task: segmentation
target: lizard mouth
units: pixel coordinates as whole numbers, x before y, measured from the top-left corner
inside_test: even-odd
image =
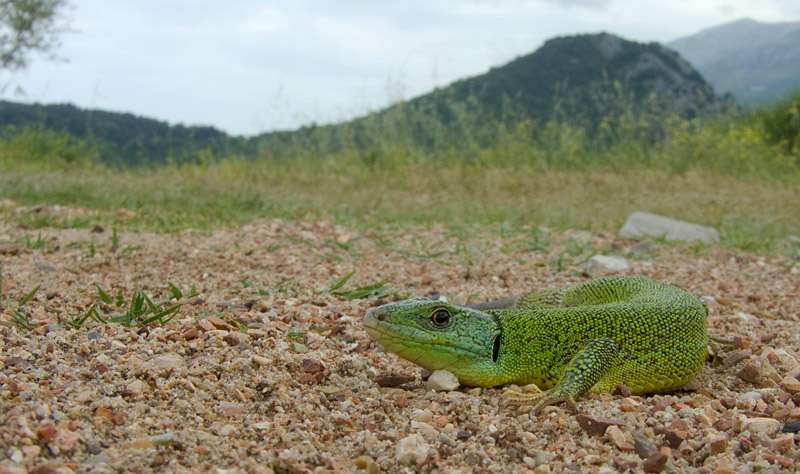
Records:
[[[437,341],[427,332],[409,325],[396,324],[386,321],[386,313],[376,312],[376,308],[367,313],[363,321],[363,327],[369,336],[387,349],[412,362],[417,363],[422,359],[436,353],[446,353],[459,359],[463,358],[472,359],[483,359],[487,355],[454,345],[450,342]]]

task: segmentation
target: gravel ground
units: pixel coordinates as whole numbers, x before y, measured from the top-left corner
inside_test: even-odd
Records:
[[[441,226],[421,227],[397,234],[378,230],[361,235],[326,223],[261,222],[211,233],[156,234],[121,232],[115,237],[110,229],[25,229],[0,216],[0,258],[4,280],[0,308],[0,472],[355,472],[569,472],[664,471],[732,473],[794,471],[800,462],[796,432],[800,418],[800,337],[798,333],[800,266],[784,257],[764,257],[717,247],[673,246],[651,241],[626,241],[604,233],[569,232],[537,238],[483,232],[468,237]],[[654,396],[590,395],[579,400],[579,416],[559,406],[545,408],[538,417],[502,403],[502,389],[431,390],[420,369],[380,349],[362,330],[361,319],[367,309],[398,296],[444,294],[453,302],[494,299],[539,288],[582,282],[582,262],[595,252],[628,256],[632,268],[625,272],[664,280],[703,297],[710,307],[709,332],[734,339],[734,345],[712,344],[705,371],[684,391]],[[180,309],[169,323],[135,327],[86,321],[79,330],[65,324],[95,304],[105,319],[123,313],[137,287],[164,308],[176,303],[169,282],[182,292]],[[340,291],[391,279],[386,294],[351,300],[331,293],[330,284],[357,270]],[[91,218],[90,212],[52,207],[10,208],[6,212],[30,212]],[[101,301],[95,284],[126,303],[121,307]],[[29,331],[14,322],[15,311],[29,318]],[[40,284],[33,298],[20,307],[19,302]]]

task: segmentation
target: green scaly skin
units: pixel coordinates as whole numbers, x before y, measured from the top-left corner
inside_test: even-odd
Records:
[[[538,291],[506,299],[469,306],[459,306],[423,298],[415,298],[374,308],[366,314],[363,324],[368,334],[386,349],[428,370],[446,369],[456,375],[461,383],[469,386],[492,387],[507,383],[534,384],[546,391],[536,394],[506,393],[512,404],[532,405],[535,412],[547,405],[566,401],[576,412],[575,399],[588,391],[611,392],[618,384],[627,384],[635,395],[675,390],[694,378],[704,365],[708,343],[706,306],[699,298],[664,282],[639,277],[611,276],[564,288]]]

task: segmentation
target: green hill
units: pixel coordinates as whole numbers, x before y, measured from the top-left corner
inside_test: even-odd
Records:
[[[668,46],[674,49],[687,59],[719,90],[733,93],[743,104],[756,105],[787,97],[792,92],[800,89],[800,22],[772,23],[761,23],[747,18],[701,31],[697,34],[670,42]]]
[[[268,150],[299,148],[312,144],[325,148],[337,148],[353,145],[357,148],[379,148],[391,143],[430,149],[445,149],[450,147],[489,146],[511,125],[529,120],[540,126],[550,120],[558,120],[593,131],[604,121],[616,122],[623,117],[635,121],[660,122],[667,114],[688,118],[713,114],[736,106],[731,96],[719,96],[697,71],[675,52],[656,43],[644,44],[625,40],[613,35],[603,33],[554,38],[546,42],[540,49],[481,75],[458,81],[448,86],[347,123],[320,127],[305,127],[297,131],[268,133],[257,138],[260,148]]]
[[[164,164],[168,161],[180,162],[195,161],[201,157],[211,159],[247,152],[247,140],[239,137],[232,137],[212,127],[173,125],[164,122],[127,113],[119,113],[93,109],[82,109],[70,104],[23,104],[0,100],[0,136],[7,138],[19,133],[32,130],[45,131],[64,134],[86,143],[104,162],[135,166]]]
[[[343,150],[354,150],[369,155],[389,148],[421,151],[475,150],[495,145],[521,123],[534,139],[548,130],[547,123],[565,123],[591,134],[603,130],[603,139],[613,138],[613,128],[622,123],[633,123],[649,134],[658,129],[665,116],[675,115],[688,118],[713,114],[731,107],[731,98],[718,96],[700,74],[676,53],[656,43],[643,44],[602,33],[557,38],[547,41],[540,49],[481,75],[462,80],[411,100],[342,124],[303,127],[293,131],[272,132],[250,138],[232,137],[211,127],[187,127],[121,113],[80,109],[71,105],[28,105],[0,101],[0,132],[6,137],[30,128],[68,134],[86,143],[106,162],[133,165],[155,165],[168,162],[187,162],[218,159],[233,155],[249,157],[331,153]]]

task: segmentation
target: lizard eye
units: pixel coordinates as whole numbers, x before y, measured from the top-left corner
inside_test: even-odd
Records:
[[[439,327],[443,327],[447,326],[450,322],[450,314],[447,310],[441,309],[433,314],[432,320],[435,325]]]

